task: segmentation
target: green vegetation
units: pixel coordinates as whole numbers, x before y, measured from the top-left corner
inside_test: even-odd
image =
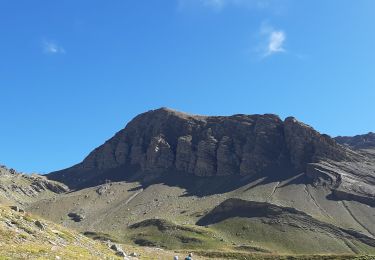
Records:
[[[102,241],[122,242],[127,245],[122,245],[127,252],[136,252],[140,255],[139,259],[172,259],[173,255],[185,256],[188,252],[192,252],[200,259],[226,259],[251,260],[269,259],[290,260],[298,259],[307,260],[342,260],[347,259],[366,260],[375,259],[371,256],[363,256],[351,254],[341,255],[305,255],[293,253],[293,246],[290,247],[290,251],[280,255],[273,253],[280,249],[276,246],[284,241],[293,245],[293,239],[297,239],[304,235],[312,235],[299,233],[289,228],[287,233],[280,226],[251,221],[247,218],[231,218],[207,227],[177,224],[171,221],[163,219],[148,219],[129,226],[122,236],[117,236],[100,232],[84,232],[84,236],[78,233],[27,213],[17,212],[6,207],[0,207],[0,259],[56,259],[57,255],[65,259],[120,259]],[[368,246],[356,241],[355,247],[364,251],[369,250]],[[43,225],[35,225],[38,220]],[[268,232],[272,232],[273,236],[269,237]],[[315,246],[312,242],[309,246]],[[318,240],[322,238],[313,237]]]
[[[248,260],[373,260],[375,256],[362,256],[350,254],[346,255],[304,255],[288,255],[266,254],[252,254],[240,252],[210,251],[192,251],[196,255],[217,259],[225,259]]]
[[[103,244],[92,240],[75,232],[50,222],[28,214],[17,212],[6,207],[0,207],[0,235],[1,239],[0,244],[0,259],[54,259],[59,256],[65,259],[117,259],[113,251]],[[37,222],[42,225],[36,225]]]
[[[219,240],[214,233],[203,228],[184,225],[179,225],[166,220],[158,219],[149,219],[130,226],[125,239],[129,240],[137,245],[144,246],[151,246],[169,249],[209,249],[225,247],[225,243]]]
[[[83,236],[84,235],[92,239],[102,241],[107,241],[109,240],[113,242],[118,243],[120,242],[119,238],[116,237],[112,235],[100,232],[86,231],[87,232],[83,232]]]
[[[269,222],[259,219],[238,218],[231,218],[210,226],[211,229],[216,231],[234,244],[242,244],[266,249],[270,252],[277,252],[281,254],[304,254],[309,253],[313,254],[318,251],[328,254],[342,254],[342,252],[353,253],[375,253],[375,248],[369,246],[358,241],[346,239],[345,237],[333,236],[318,227],[295,227],[286,222],[282,223],[282,220],[279,220],[275,223]],[[353,252],[354,247],[357,251]]]

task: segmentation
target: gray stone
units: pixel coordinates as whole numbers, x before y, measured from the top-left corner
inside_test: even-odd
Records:
[[[34,223],[39,229],[44,230],[46,229],[46,224],[45,224],[38,220],[37,219]]]
[[[227,136],[223,136],[219,143],[219,145],[217,151],[217,175],[231,175],[238,174],[239,172],[239,160],[234,151],[234,147],[231,138]]]
[[[70,212],[69,214],[68,212],[68,215],[72,220],[76,222],[80,222],[85,219],[85,216],[82,214],[74,212]]]
[[[206,140],[201,140],[198,145],[197,158],[194,174],[198,176],[212,176],[216,174],[216,156],[217,140],[212,136],[208,136]]]
[[[168,143],[163,137],[164,136],[158,135],[160,136],[153,137],[149,146],[147,150],[147,155],[146,168],[149,169],[167,169],[173,166],[174,160],[174,154],[171,149],[170,145]]]
[[[195,162],[195,156],[192,149],[192,137],[193,136],[190,135],[186,136],[182,136],[178,138],[177,144],[176,155],[176,159],[175,166],[178,171],[189,173],[193,173],[194,172]]]

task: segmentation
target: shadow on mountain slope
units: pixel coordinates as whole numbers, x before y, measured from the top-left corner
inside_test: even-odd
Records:
[[[173,187],[179,187],[187,190],[185,196],[196,196],[201,197],[216,194],[220,194],[232,191],[261,179],[261,182],[256,183],[247,189],[274,182],[282,182],[291,179],[284,186],[301,183],[309,183],[308,179],[302,176],[295,178],[296,174],[293,170],[285,168],[272,169],[268,169],[259,174],[252,176],[230,175],[226,176],[204,177],[199,177],[194,175],[173,171],[151,172],[141,172],[136,168],[132,168],[123,166],[101,172],[95,171],[78,171],[73,169],[69,172],[62,175],[58,174],[49,174],[48,178],[62,182],[67,185],[73,190],[79,190],[84,188],[97,186],[109,182],[136,182],[140,183],[139,188],[145,189],[150,186],[156,184],[164,184]]]
[[[232,198],[224,201],[199,220],[198,220],[196,224],[202,226],[214,225],[231,219],[234,220],[235,218],[256,219],[261,221],[261,223],[276,227],[285,227],[283,232],[290,232],[290,230],[294,228],[301,232],[318,231],[319,234],[323,234],[345,242],[349,247],[348,240],[352,242],[358,241],[371,247],[375,247],[375,238],[368,236],[356,231],[342,228],[320,221],[301,211],[288,207],[283,207],[268,203],[242,200]],[[356,250],[354,245],[350,245],[351,249]],[[285,233],[285,237],[287,237],[288,233]]]

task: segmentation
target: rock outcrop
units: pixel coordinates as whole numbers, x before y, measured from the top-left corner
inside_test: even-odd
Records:
[[[309,163],[306,172],[306,176],[310,178],[315,186],[322,186],[329,187],[332,191],[331,198],[338,200],[348,200],[357,201],[370,206],[375,207],[375,193],[374,189],[375,183],[375,158],[363,158],[362,162],[346,162],[324,161],[317,163]]]
[[[4,166],[0,166],[0,201],[3,201],[3,203],[14,203],[20,205],[24,205],[35,200],[45,197],[51,196],[69,191],[69,188],[63,184],[55,181],[49,180],[44,176],[36,174],[31,174],[31,175],[19,173],[13,169],[9,169]]]
[[[339,145],[331,138],[327,135],[321,134],[316,131],[311,127],[298,121],[292,117],[287,117],[284,123],[285,140],[289,151],[291,163],[293,164],[294,168],[303,171],[306,169],[307,163],[316,162],[322,159],[329,159],[337,161],[341,161],[349,158],[354,155]]]
[[[141,114],[135,118],[122,130],[109,140],[89,154],[83,162],[68,169],[62,171],[49,174],[49,178],[62,181],[72,186],[83,182],[94,175],[122,168],[118,174],[129,174],[134,171],[151,172],[175,171],[202,177],[230,175],[249,176],[273,172],[277,169],[285,169],[296,172],[305,172],[308,163],[317,162],[322,159],[328,159],[337,161],[346,160],[352,160],[356,155],[351,150],[340,145],[327,135],[322,135],[309,126],[302,123],[293,118],[287,118],[284,122],[277,116],[272,114],[258,115],[208,116],[191,115],[174,111],[166,108],[162,108]],[[66,181],[72,177],[75,181]]]
[[[352,137],[346,136],[339,136],[334,139],[340,144],[348,146],[355,149],[375,149],[375,133],[371,132],[367,133],[369,134],[357,135]]]

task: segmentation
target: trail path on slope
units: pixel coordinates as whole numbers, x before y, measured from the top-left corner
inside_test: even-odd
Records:
[[[92,224],[91,222],[90,228],[92,229],[94,226],[102,221],[104,221],[110,214],[114,214],[121,206],[125,206],[128,204],[142,192],[143,192],[144,189],[142,188],[135,193],[130,196],[125,202],[121,201],[117,203],[115,207],[114,206],[111,210],[107,210],[105,214],[100,217],[98,217]]]
[[[309,196],[316,207],[321,211],[329,218],[333,220],[334,220],[326,210],[321,207],[312,195],[308,189],[307,185],[304,185],[304,189],[305,193]]]
[[[366,226],[363,225],[353,213],[348,206],[344,201],[341,201],[342,204],[347,211],[356,222],[365,230],[370,234],[371,234],[371,236],[375,237],[375,234],[369,230]]]
[[[271,193],[266,200],[266,202],[269,202],[272,197],[278,188],[280,184],[280,182],[279,180],[273,188],[272,192]]]
[[[129,203],[137,196],[142,192],[143,192],[143,188],[142,188],[138,191],[125,201],[124,205],[127,205]]]
[[[355,246],[354,244],[347,239],[346,238],[342,238],[342,240],[349,249],[355,254],[359,254],[360,252]]]

